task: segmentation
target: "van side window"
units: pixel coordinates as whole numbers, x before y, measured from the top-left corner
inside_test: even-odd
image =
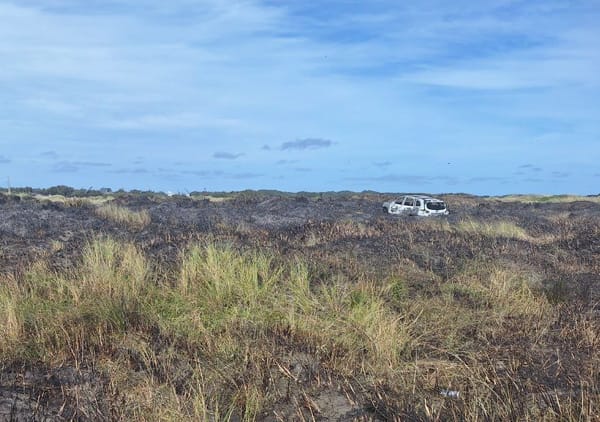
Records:
[[[403,205],[408,206],[414,206],[414,199],[412,198],[405,198],[404,203]]]
[[[417,207],[421,207],[421,201],[418,199],[416,199],[415,203]]]

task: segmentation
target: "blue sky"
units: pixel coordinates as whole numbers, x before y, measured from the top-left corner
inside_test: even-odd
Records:
[[[279,0],[0,0],[0,181],[9,176],[13,185],[42,187],[61,184],[77,187],[103,187],[173,191],[267,189],[323,191],[372,189],[387,192],[464,192],[480,194],[529,193],[600,193],[600,1],[425,0],[420,2],[327,0],[294,2]]]

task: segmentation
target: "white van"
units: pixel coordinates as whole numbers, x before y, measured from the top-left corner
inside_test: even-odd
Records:
[[[383,211],[392,214],[401,214],[421,216],[449,215],[449,212],[444,201],[424,195],[408,195],[399,199],[383,203]]]

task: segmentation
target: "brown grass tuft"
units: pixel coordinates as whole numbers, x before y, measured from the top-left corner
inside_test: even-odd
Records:
[[[141,229],[148,225],[151,220],[149,212],[147,210],[137,211],[133,211],[123,207],[109,203],[99,206],[96,210],[96,214],[101,217],[120,224],[123,224],[134,229]]]

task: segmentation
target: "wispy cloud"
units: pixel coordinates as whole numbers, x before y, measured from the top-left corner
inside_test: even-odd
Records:
[[[303,139],[298,139],[294,141],[285,142],[281,144],[280,149],[284,151],[287,150],[297,150],[318,149],[325,148],[329,147],[333,145],[333,141],[327,139],[317,138],[307,138]]]
[[[524,171],[528,172],[541,172],[543,169],[540,167],[533,164],[525,164],[521,165],[517,168],[521,171],[518,173],[523,174]]]
[[[79,118],[83,117],[82,108],[74,104],[63,101],[46,98],[34,97],[32,98],[23,99],[22,103],[27,107],[37,111],[41,111],[57,115],[66,116],[70,118]]]
[[[5,156],[1,155],[0,156],[0,164],[6,164],[11,162],[12,160]]]
[[[243,156],[245,155],[242,153],[219,152],[217,152],[213,153],[213,157],[219,159],[234,160]]]
[[[180,173],[186,175],[191,175],[205,179],[212,180],[219,179],[217,180],[228,179],[234,180],[253,179],[263,177],[264,175],[260,173],[250,172],[227,172],[220,170],[184,170]]]
[[[475,176],[477,177],[472,177],[467,180],[467,183],[480,183],[499,182],[503,182],[511,180],[509,179],[511,178],[500,176]]]
[[[260,173],[248,172],[243,172],[239,173],[235,173],[225,176],[234,179],[240,180],[247,179],[253,179],[258,178],[263,176],[264,175]]]
[[[74,165],[84,167],[110,167],[112,163],[103,162],[83,161],[72,161],[71,163]]]
[[[83,161],[67,161],[63,160],[55,163],[52,168],[54,172],[69,173],[76,172],[83,168],[103,168],[110,167],[112,164],[103,162]]]
[[[61,173],[72,173],[77,172],[79,171],[79,167],[69,162],[65,161],[55,163],[52,167],[52,171],[54,172]]]
[[[45,158],[52,159],[57,159],[59,156],[57,152],[55,151],[45,151],[41,153],[40,152],[40,156]]]
[[[425,176],[405,174],[385,174],[387,175],[375,176],[370,176],[348,177],[344,179],[351,181],[378,182],[382,182],[386,184],[395,183],[426,184],[426,185],[431,183],[434,178]]]
[[[150,172],[148,169],[140,167],[135,167],[131,168],[121,168],[109,171],[111,172],[109,173],[120,174],[149,174]]]
[[[119,119],[112,119],[102,123],[106,127],[114,129],[141,130],[160,130],[181,129],[204,128],[232,128],[240,126],[241,122],[235,119],[221,117],[209,116],[199,113],[184,113],[151,114]]]
[[[402,174],[390,173],[385,175],[375,176],[359,176],[347,177],[345,180],[371,182],[379,182],[385,184],[407,183],[415,186],[437,184],[442,184],[450,186],[463,185],[468,185],[493,182],[498,182],[503,183],[509,181],[511,178],[500,176],[486,176],[464,177],[459,177],[448,175],[434,175],[428,176],[424,175]]]
[[[201,177],[205,178],[218,177],[225,175],[223,171],[209,170],[184,170],[180,173],[187,175],[192,175]]]

